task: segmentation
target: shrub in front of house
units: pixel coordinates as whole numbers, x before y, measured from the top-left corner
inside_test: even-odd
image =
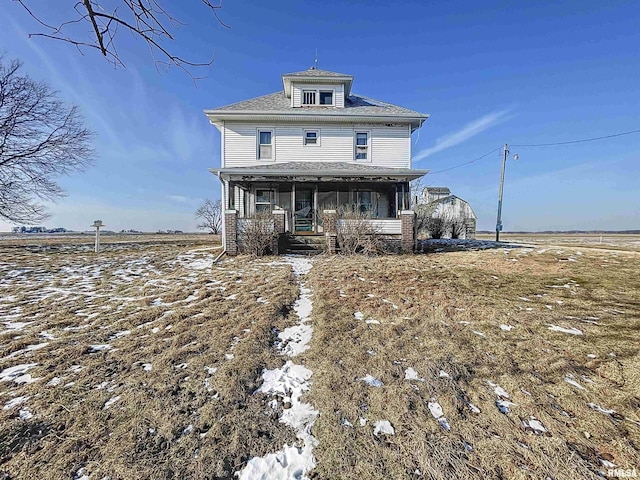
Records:
[[[269,212],[259,212],[247,218],[241,220],[243,221],[238,226],[238,244],[241,252],[256,257],[277,253],[273,248],[278,236],[274,228],[274,224],[272,216]]]

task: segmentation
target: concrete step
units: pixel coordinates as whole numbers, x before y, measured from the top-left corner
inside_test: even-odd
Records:
[[[311,254],[316,254],[324,252],[326,249],[326,241],[324,235],[287,235],[285,244],[288,253]]]

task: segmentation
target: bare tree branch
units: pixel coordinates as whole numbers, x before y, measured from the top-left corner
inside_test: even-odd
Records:
[[[200,219],[202,221],[197,226],[198,229],[207,230],[212,234],[220,234],[222,226],[222,204],[220,199],[216,200],[215,202],[208,199],[195,211],[196,219]]]
[[[55,180],[59,176],[82,170],[91,163],[95,153],[90,145],[93,133],[84,127],[82,118],[76,106],[68,107],[58,100],[55,93],[46,85],[19,73],[21,63],[14,60],[7,65],[0,56],[0,217],[16,223],[39,221],[47,217],[44,207],[36,200],[55,200],[65,194]]]
[[[169,67],[173,65],[181,69],[195,80],[191,69],[213,65],[215,57],[215,50],[208,61],[197,61],[189,60],[173,53],[163,42],[176,40],[172,30],[177,30],[186,25],[171,14],[160,4],[159,0],[118,0],[119,6],[109,9],[104,1],[92,0],[80,0],[75,3],[74,8],[76,18],[63,22],[56,26],[40,17],[38,13],[28,5],[29,0],[13,0],[18,2],[45,31],[29,34],[30,37],[37,36],[69,43],[80,49],[85,47],[98,50],[106,59],[116,67],[126,67],[115,44],[119,26],[145,41],[150,50],[150,54],[157,69],[161,65]],[[219,24],[226,28],[231,28],[221,20],[218,12],[222,7],[222,0],[217,4],[209,0],[201,0],[202,4],[210,10]],[[83,40],[87,32],[95,41]],[[90,28],[84,32],[80,27],[85,24]]]

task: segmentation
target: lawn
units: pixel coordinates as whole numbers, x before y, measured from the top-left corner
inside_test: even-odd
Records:
[[[508,248],[381,257],[314,257],[308,274],[296,268],[296,259],[236,257],[213,264],[220,247],[203,236],[172,241],[117,242],[96,255],[70,241],[50,245],[0,242],[0,470],[13,479],[41,478],[114,479],[145,478],[249,478],[248,463],[264,474],[313,448],[313,461],[298,472],[319,479],[348,478],[596,478],[614,468],[640,468],[640,255],[634,252],[571,247]],[[291,371],[310,370],[310,377],[282,390],[265,388],[273,374],[293,363]],[[298,325],[310,308],[311,341]],[[307,407],[318,415],[288,422]]]
[[[310,274],[315,296],[313,322],[315,329],[307,364],[314,373],[311,401],[321,414],[313,430],[321,442],[316,450],[318,478],[592,478],[613,468],[637,468],[640,457],[640,361],[638,350],[640,335],[640,255],[634,254],[538,249],[506,249],[414,256],[318,260]],[[394,429],[394,435],[374,435],[374,423],[386,419]]]

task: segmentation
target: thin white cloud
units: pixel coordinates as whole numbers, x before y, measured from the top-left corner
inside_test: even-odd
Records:
[[[192,200],[187,197],[180,195],[166,195],[166,198],[173,201],[180,203],[186,203],[191,202],[189,201]]]
[[[484,131],[504,121],[508,118],[511,111],[510,109],[506,109],[487,114],[465,125],[462,129],[448,135],[438,138],[433,146],[422,150],[415,154],[413,158],[414,163],[420,161],[436,153],[464,142]]]

